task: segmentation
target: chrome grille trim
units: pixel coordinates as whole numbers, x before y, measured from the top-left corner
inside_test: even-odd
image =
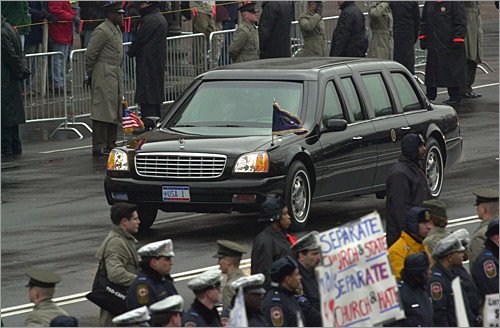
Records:
[[[145,177],[168,178],[216,178],[222,175],[226,165],[227,155],[203,153],[167,152],[153,152],[151,153],[140,153],[136,154],[134,160],[136,173],[140,176]]]

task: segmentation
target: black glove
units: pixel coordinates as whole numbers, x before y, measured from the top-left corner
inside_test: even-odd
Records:
[[[322,14],[323,5],[324,4],[320,1],[315,2],[317,3],[315,12],[320,15]]]
[[[426,48],[426,43],[425,39],[421,39],[419,40],[420,42],[420,49],[425,50]]]
[[[84,84],[88,86],[89,87],[91,87],[92,83],[92,74],[90,71],[86,76],[84,80]]]

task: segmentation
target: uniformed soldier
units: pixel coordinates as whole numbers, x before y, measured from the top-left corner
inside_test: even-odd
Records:
[[[476,197],[476,202],[475,204],[478,217],[482,222],[472,235],[470,247],[470,267],[473,267],[475,260],[483,250],[486,239],[485,235],[488,225],[490,219],[494,218],[498,218],[499,212],[499,194],[497,190],[487,188],[483,188],[473,191],[473,193]]]
[[[322,1],[307,1],[307,11],[299,17],[299,26],[304,42],[304,44],[300,56],[307,57],[322,57],[327,56],[326,46],[327,42],[325,31],[325,24],[322,18],[321,13],[323,5],[322,6]]]
[[[430,260],[426,252],[421,252],[409,255],[404,262],[404,267],[401,273],[401,280],[398,285],[401,304],[404,310],[406,318],[395,322],[394,326],[414,327],[418,326],[429,327],[434,327],[433,314],[433,306],[426,287],[430,272],[429,268],[430,264]]]
[[[239,288],[243,288],[245,306],[247,317],[249,327],[262,327],[266,326],[266,322],[261,310],[262,302],[266,290],[262,287],[265,281],[265,277],[262,273],[253,275],[241,277],[231,283],[231,287],[236,294]]]
[[[182,314],[184,305],[184,301],[181,295],[173,295],[151,305],[149,309],[150,309],[152,317],[152,326],[157,327],[181,327],[182,321]]]
[[[274,327],[299,327],[298,316],[304,323],[304,315],[296,297],[297,292],[301,289],[301,277],[299,271],[297,262],[290,256],[286,256],[274,262],[271,266],[271,288],[267,293],[264,298],[262,306],[262,310],[265,318],[268,325]]]
[[[219,268],[226,277],[226,281],[222,289],[222,298],[223,308],[225,309],[230,306],[231,301],[236,292],[230,288],[230,284],[237,279],[245,275],[243,271],[239,267],[242,255],[247,252],[247,248],[235,242],[227,240],[217,240],[218,248],[217,254],[213,257],[218,259]]]
[[[316,231],[312,231],[298,240],[291,248],[295,253],[298,264],[303,294],[298,299],[299,303],[303,311],[305,318],[305,326],[314,327],[318,327],[322,325],[319,289],[315,274],[315,268],[319,265],[321,260],[320,247],[318,240],[319,233]]]
[[[141,259],[140,265],[141,269],[138,275],[129,288],[127,295],[127,309],[133,309],[144,305],[148,306],[169,296],[179,294],[173,284],[173,280],[170,275],[171,268],[173,264],[172,258],[175,256],[173,249],[173,244],[171,239],[161,241],[154,242],[141,247],[137,252]]]
[[[142,307],[131,310],[113,318],[112,322],[115,326],[122,327],[149,327],[149,320],[151,319],[148,308],[146,306],[142,306]]]
[[[30,301],[35,304],[33,311],[29,313],[24,323],[27,326],[49,327],[51,320],[62,315],[67,316],[68,314],[56,304],[52,301],[55,291],[55,285],[61,281],[60,275],[46,270],[33,268],[26,273],[30,279],[27,285],[25,286],[29,288],[28,294]]]
[[[217,269],[218,270],[210,270],[203,273],[188,282],[188,287],[192,290],[195,295],[195,299],[191,306],[183,316],[182,325],[186,327],[220,327],[221,325],[220,318],[217,310],[216,305],[220,304],[221,294],[221,283],[222,275],[221,271]]]
[[[472,270],[472,275],[479,289],[479,290],[484,302],[484,296],[488,294],[495,294],[499,293],[499,281],[498,277],[499,267],[499,219],[494,219],[489,222],[487,231],[486,232],[487,239],[485,242],[483,250],[474,263]]]
[[[431,229],[429,233],[425,238],[423,242],[427,247],[430,253],[432,253],[436,245],[440,240],[444,238],[451,233],[445,229],[448,222],[448,218],[446,210],[446,205],[443,201],[435,199],[430,199],[432,200],[427,200],[422,203],[422,207],[431,209],[431,219],[432,225]]]
[[[452,269],[462,264],[464,257],[464,248],[461,242],[456,235],[451,235],[439,241],[432,255],[436,261],[432,269],[432,274],[429,283],[429,288],[433,304],[433,313],[434,323],[436,326],[453,327],[458,325],[456,316],[452,286],[452,281],[456,276]],[[473,318],[467,298],[464,299],[468,319]]]
[[[234,33],[233,38],[229,46],[229,54],[233,63],[246,62],[246,61],[257,60],[260,58],[259,41],[259,36],[256,24],[258,20],[258,11],[255,7],[255,3],[246,3],[238,9],[241,13],[242,20],[237,29]]]

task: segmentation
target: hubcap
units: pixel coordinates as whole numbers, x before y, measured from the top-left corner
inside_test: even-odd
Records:
[[[441,177],[441,159],[438,150],[432,148],[428,154],[427,159],[427,163],[426,168],[427,178],[430,190],[433,195],[439,190]]]
[[[309,188],[308,187],[308,182],[304,176],[302,172],[298,172],[295,177],[292,185],[291,196],[291,200],[293,212],[296,220],[301,223],[305,221],[306,215]]]

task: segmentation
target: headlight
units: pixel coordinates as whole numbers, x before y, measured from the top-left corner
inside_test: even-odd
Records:
[[[124,171],[128,171],[129,169],[127,153],[125,151],[117,149],[113,149],[110,153],[108,159],[107,170]]]
[[[269,168],[269,158],[267,152],[254,152],[252,153],[248,153],[240,156],[236,162],[234,170],[235,173],[264,173],[268,172]]]

